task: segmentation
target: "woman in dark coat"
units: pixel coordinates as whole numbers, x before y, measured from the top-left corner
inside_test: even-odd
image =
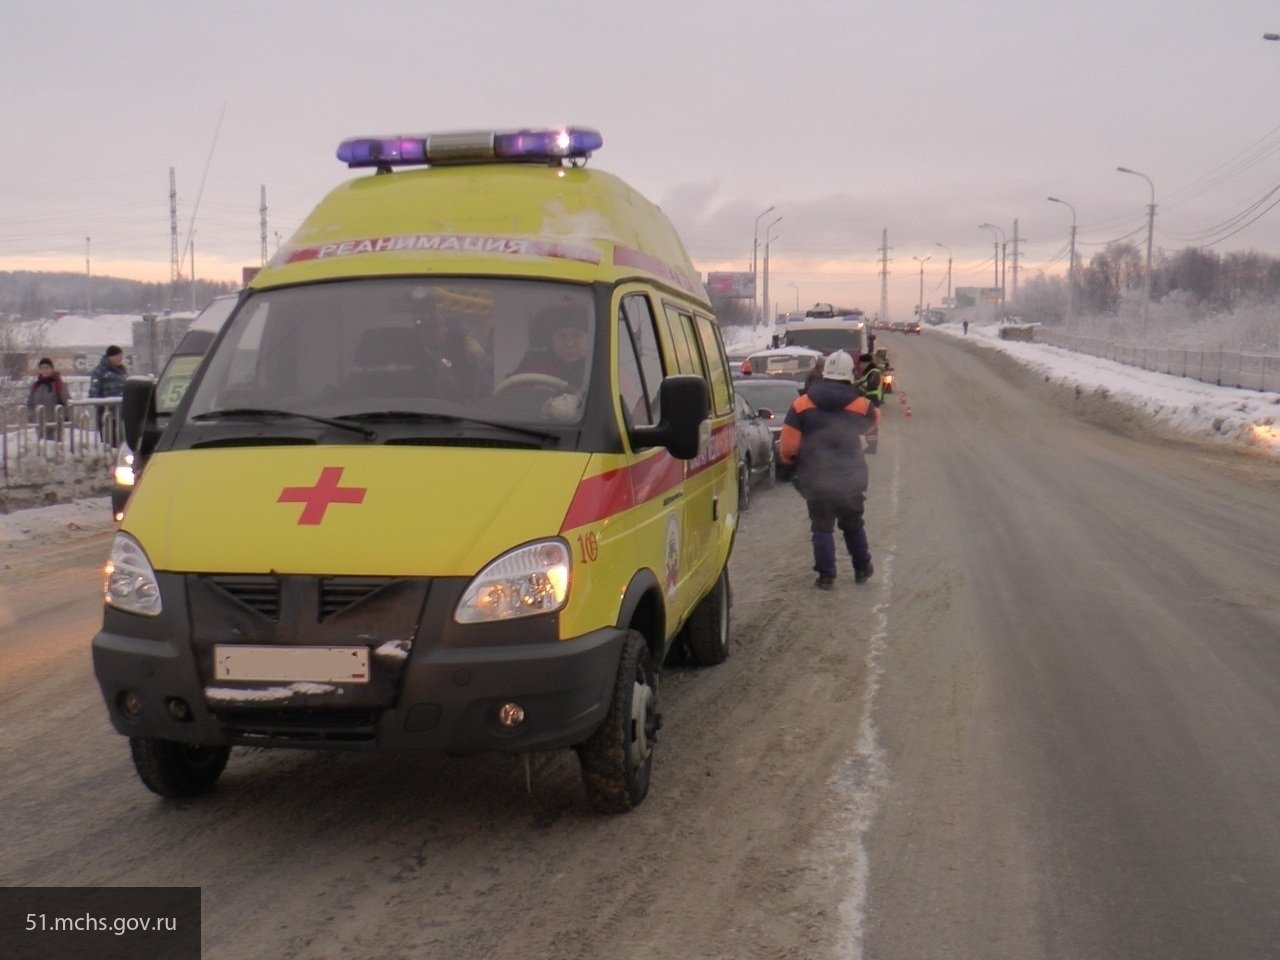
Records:
[[[51,359],[46,357],[40,359],[38,366],[38,375],[30,389],[26,404],[30,422],[42,424],[42,439],[59,440],[60,428],[56,412],[58,407],[66,407],[68,399],[65,385],[59,372],[55,370]]]

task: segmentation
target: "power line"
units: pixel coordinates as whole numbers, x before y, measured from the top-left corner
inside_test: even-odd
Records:
[[[1280,190],[1280,185],[1276,185],[1243,210],[1224,221],[1199,231],[1184,235],[1176,234],[1170,234],[1176,239],[1191,242],[1196,242],[1207,239],[1217,233],[1229,230],[1242,220],[1246,218],[1265,203]]]
[[[1233,236],[1252,224],[1280,204],[1280,200],[1277,200],[1253,218],[1242,224],[1236,229],[1213,241],[1200,245],[1203,247],[1213,246]]]

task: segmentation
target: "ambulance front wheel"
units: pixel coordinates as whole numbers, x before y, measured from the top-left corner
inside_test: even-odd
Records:
[[[148,738],[131,738],[130,743],[134,765],[141,780],[149,789],[163,797],[174,799],[192,797],[211,791],[229,761],[230,747],[196,746],[168,740]]]
[[[585,791],[594,809],[601,813],[624,813],[638,806],[647,794],[651,777],[654,744],[661,721],[658,709],[658,685],[657,674],[644,637],[636,631],[628,631],[625,636],[610,707],[605,719],[591,737],[577,747]]]

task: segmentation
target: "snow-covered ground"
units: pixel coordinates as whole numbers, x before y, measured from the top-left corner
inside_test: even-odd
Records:
[[[1280,458],[1280,393],[1261,393],[1201,383],[1193,380],[1159,374],[1041,344],[1000,340],[997,327],[972,325],[966,336],[957,325],[946,324],[927,328],[922,336],[965,336],[983,346],[1003,351],[1057,381],[1089,391],[1105,390],[1111,399],[1127,404],[1178,431],[1231,444],[1242,444]],[[0,517],[0,543],[17,544],[91,530],[112,528],[108,497],[79,500],[69,504],[21,510]],[[727,347],[731,353],[745,352],[768,345],[768,331],[731,327],[726,330]],[[884,333],[882,343],[892,347],[892,339],[904,334]]]
[[[1105,390],[1111,399],[1133,407],[1178,432],[1247,446],[1280,457],[1280,393],[1236,389],[1158,373],[1042,344],[998,339],[998,325],[975,326],[971,324],[967,336],[995,349],[999,349],[1058,382],[1090,391]],[[946,324],[926,329],[926,335],[937,333],[954,336],[965,336],[958,325]]]
[[[67,504],[18,510],[10,514],[0,516],[0,543],[15,548],[20,547],[24,541],[41,541],[61,538],[79,533],[114,528],[109,497],[79,499]]]

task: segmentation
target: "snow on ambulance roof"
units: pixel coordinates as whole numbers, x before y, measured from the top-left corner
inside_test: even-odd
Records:
[[[351,139],[341,143],[337,155],[351,166],[376,168],[377,174],[341,184],[327,195],[251,284],[253,288],[363,276],[434,273],[524,276],[587,282],[647,275],[707,302],[705,289],[672,223],[657,207],[609,172],[585,169],[585,161],[603,141],[599,134],[584,127],[558,130],[462,133]]]

